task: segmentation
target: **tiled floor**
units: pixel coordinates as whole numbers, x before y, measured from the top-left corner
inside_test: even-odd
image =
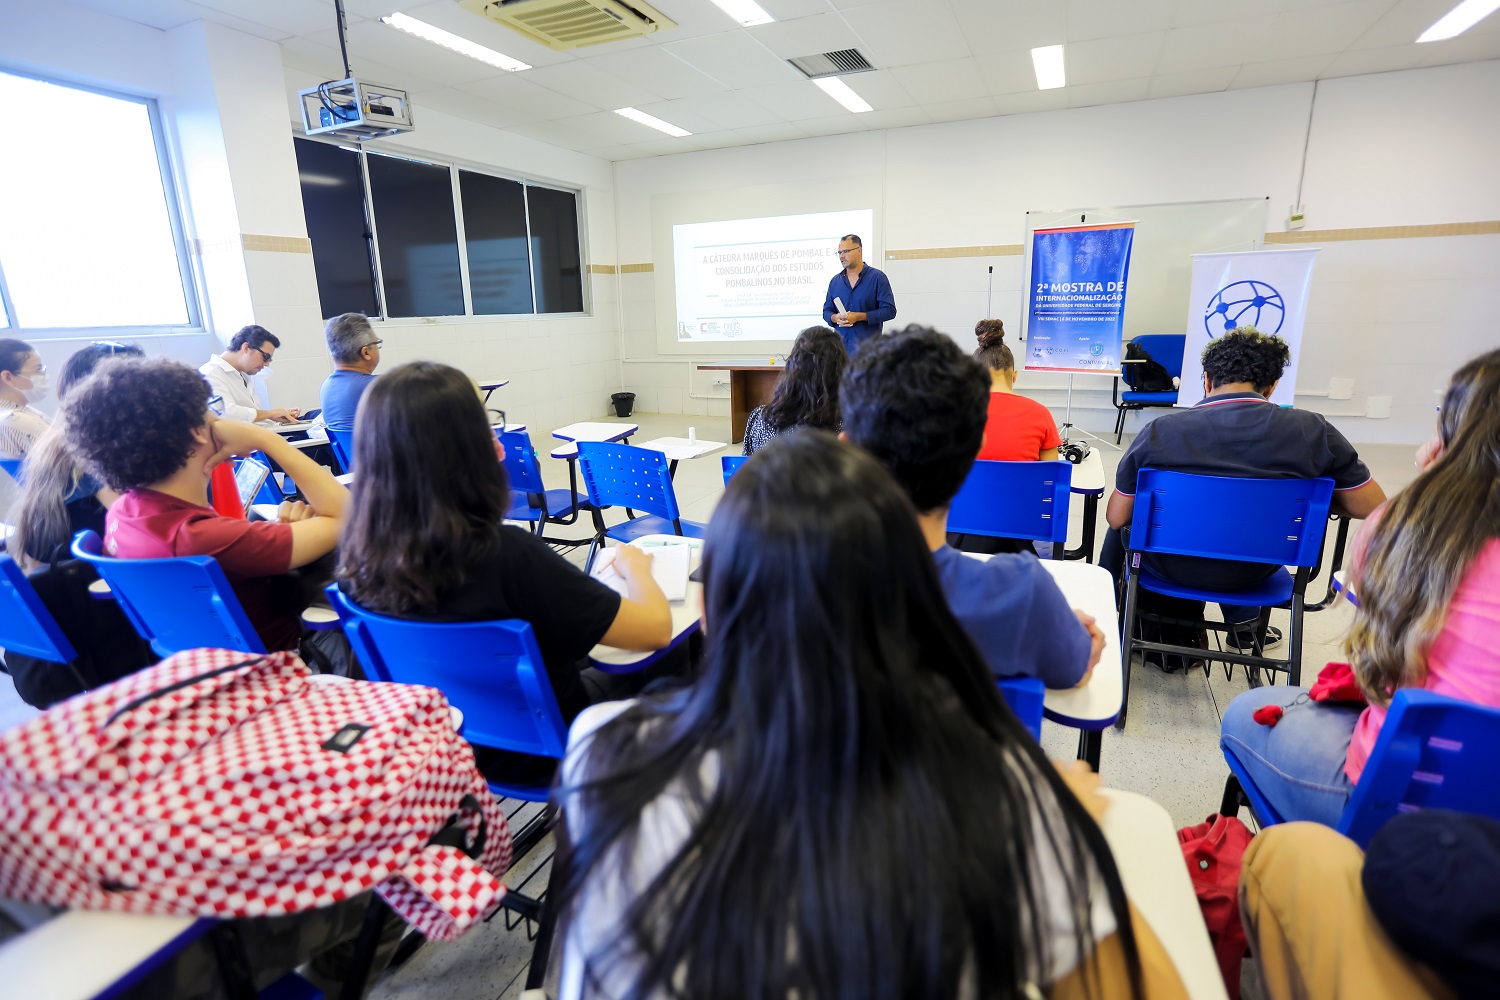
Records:
[[[1106,785],[1146,794],[1164,805],[1178,826],[1199,822],[1218,807],[1226,772],[1218,746],[1220,717],[1226,704],[1247,686],[1241,670],[1226,681],[1221,665],[1209,678],[1200,673],[1170,675],[1137,663],[1133,671],[1129,722],[1126,731],[1105,730],[1100,770]],[[372,995],[380,1000],[440,998],[444,1000],[496,1000],[520,996],[531,947],[519,930],[506,931],[499,917],[455,944],[424,947],[411,961],[385,978]],[[738,454],[738,447],[699,460],[681,462],[674,484],[683,518],[707,522],[722,492],[721,454]],[[1341,642],[1350,620],[1348,605],[1337,601],[1328,610],[1307,615],[1303,650],[1304,680],[1309,682],[1325,662],[1342,658]],[[728,441],[727,419],[643,414],[629,419],[641,427],[636,442],[659,436],[684,436],[691,425],[700,440]],[[1413,476],[1411,448],[1367,445],[1359,450],[1389,494],[1405,485]],[[535,874],[527,889],[533,891],[545,884],[552,848],[550,837],[515,869],[510,884]],[[567,486],[566,463],[545,457],[554,443],[547,428],[530,428],[550,488]],[[1041,743],[1050,756],[1069,759],[1076,754],[1077,733],[1047,722]],[[8,682],[0,685],[0,729],[29,717],[32,711],[18,701]],[[1072,505],[1071,545],[1081,539],[1082,503]],[[1120,453],[1106,446],[1100,450],[1110,482]],[[556,531],[557,535],[579,537],[589,534],[586,523]],[[1323,595],[1326,583],[1321,578],[1308,590],[1315,600]],[[1103,541],[1103,503],[1098,512],[1098,538]],[[1272,621],[1285,627],[1286,612],[1277,612]],[[569,557],[581,562],[585,549],[578,548]],[[611,512],[612,521],[624,512]]]

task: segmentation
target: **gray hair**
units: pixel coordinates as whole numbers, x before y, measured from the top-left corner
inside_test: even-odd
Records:
[[[336,362],[350,364],[359,361],[361,349],[375,340],[374,332],[366,316],[362,313],[350,312],[329,319],[325,325],[324,336],[329,353]]]

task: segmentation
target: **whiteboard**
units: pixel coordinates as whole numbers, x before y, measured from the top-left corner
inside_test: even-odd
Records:
[[[1026,216],[1023,275],[1031,275],[1032,230],[1081,221],[1136,220],[1123,323],[1124,341],[1139,335],[1183,333],[1191,282],[1192,254],[1217,251],[1258,249],[1264,241],[1269,210],[1269,198],[1259,197],[1217,201],[1105,206],[1054,211],[1029,211]],[[1022,340],[1029,320],[1029,297],[1022,305]]]

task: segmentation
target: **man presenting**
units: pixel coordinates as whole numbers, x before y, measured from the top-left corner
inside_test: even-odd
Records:
[[[858,235],[849,234],[840,241],[837,252],[844,269],[831,278],[823,311],[824,321],[838,331],[851,358],[864,341],[880,335],[883,324],[895,318],[897,312],[889,280],[881,270],[864,265],[862,257],[862,241]],[[836,302],[836,298],[842,303],[842,310]]]

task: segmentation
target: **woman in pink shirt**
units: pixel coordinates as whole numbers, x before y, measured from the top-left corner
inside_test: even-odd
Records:
[[[1287,820],[1309,820],[1335,826],[1371,753],[1395,690],[1409,686],[1500,708],[1500,349],[1474,359],[1455,373],[1440,410],[1438,439],[1419,453],[1419,477],[1364,524],[1355,541],[1351,585],[1361,600],[1347,642],[1350,664],[1369,705],[1306,701],[1304,689],[1284,686],[1259,688],[1240,695],[1225,709],[1221,745],[1244,766],[1272,806]],[[1274,728],[1257,724],[1251,716],[1265,705],[1284,706],[1286,712]]]

